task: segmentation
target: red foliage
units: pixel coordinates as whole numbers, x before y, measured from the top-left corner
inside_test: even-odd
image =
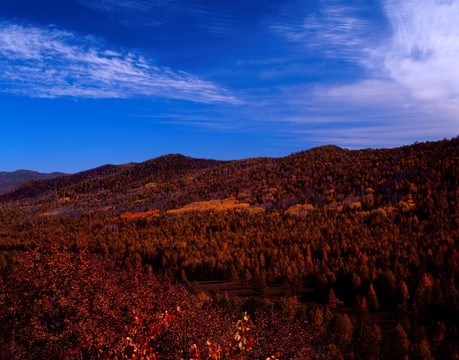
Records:
[[[111,261],[104,261],[85,252],[76,253],[51,247],[25,252],[16,258],[13,271],[6,273],[0,279],[0,358],[17,359],[21,358],[34,359],[102,359],[169,360],[182,358],[186,360],[207,359],[249,359],[252,355],[263,356],[278,350],[300,354],[298,344],[305,350],[311,352],[303,337],[302,343],[270,318],[260,315],[256,326],[246,313],[237,323],[221,310],[210,305],[204,307],[181,286],[173,286],[142,270],[135,261],[125,261],[123,270]],[[289,355],[293,359],[306,359]]]

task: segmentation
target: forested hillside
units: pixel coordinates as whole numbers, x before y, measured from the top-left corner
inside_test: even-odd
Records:
[[[0,349],[4,358],[48,358],[57,354],[63,358],[80,358],[185,359],[311,359],[457,359],[459,311],[458,212],[458,138],[389,149],[350,151],[333,146],[320,147],[281,158],[258,158],[225,162],[168,155],[139,164],[111,165],[56,179],[29,182],[0,197],[0,310],[0,321],[5,325],[0,332]],[[250,318],[242,319],[246,310]]]

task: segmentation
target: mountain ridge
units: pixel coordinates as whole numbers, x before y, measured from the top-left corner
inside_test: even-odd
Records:
[[[193,158],[180,154],[168,154],[139,163],[131,163],[119,165],[105,165],[85,171],[52,179],[29,181],[9,192],[0,196],[0,203],[11,201],[38,203],[60,214],[62,199],[79,209],[77,213],[107,208],[120,212],[126,211],[130,212],[177,209],[194,202],[234,199],[235,201],[266,210],[277,209],[284,211],[293,206],[308,204],[313,207],[346,208],[350,206],[368,208],[386,205],[391,206],[401,201],[408,200],[409,186],[422,186],[423,181],[432,181],[441,172],[445,178],[452,178],[456,169],[453,161],[449,161],[448,157],[457,157],[459,138],[448,140],[421,143],[389,149],[346,150],[333,145],[322,146],[299,152],[280,158],[262,157],[225,161]]]

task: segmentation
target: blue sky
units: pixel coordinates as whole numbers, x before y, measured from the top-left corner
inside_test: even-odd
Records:
[[[0,170],[7,171],[23,168],[41,171],[77,172],[107,163],[137,162],[168,153],[182,153],[189,156],[222,159],[232,159],[259,156],[282,156],[319,145],[332,144],[347,148],[392,147],[420,141],[450,138],[459,134],[459,0],[369,0],[365,1],[275,0],[1,0],[0,8]]]

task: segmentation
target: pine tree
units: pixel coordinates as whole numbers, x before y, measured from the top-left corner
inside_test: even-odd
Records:
[[[361,312],[365,313],[369,311],[368,303],[366,297],[364,296],[361,301],[360,310]]]
[[[334,289],[330,289],[329,295],[328,298],[328,305],[331,309],[335,309],[338,304],[339,304],[339,300],[336,296],[333,290]]]
[[[244,286],[248,286],[250,281],[252,278],[252,276],[249,270],[249,269],[246,268],[244,272],[242,280],[243,280],[243,284]]]
[[[230,280],[233,281],[237,280],[239,276],[238,277],[238,273],[234,265],[235,264],[231,264],[230,269]]]
[[[408,301],[410,298],[409,292],[406,284],[403,280],[400,287],[400,306],[402,311],[406,311],[408,307]]]
[[[370,284],[367,296],[368,305],[372,311],[378,310],[380,306],[378,301],[376,293],[374,289],[373,284]]]

